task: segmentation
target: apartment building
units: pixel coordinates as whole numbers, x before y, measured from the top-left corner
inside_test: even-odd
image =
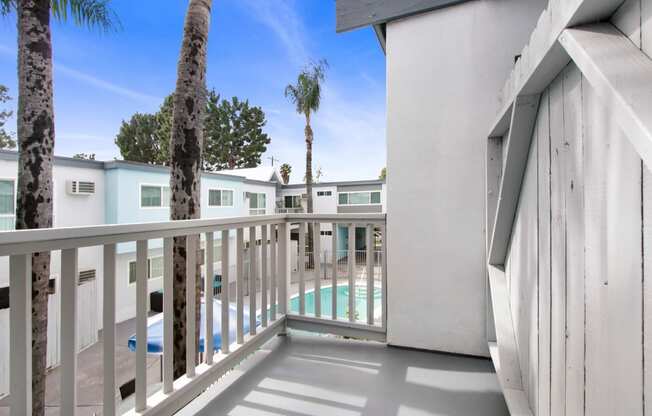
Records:
[[[54,228],[108,224],[126,224],[169,221],[169,171],[167,167],[127,161],[105,161],[84,160],[56,156],[53,167],[54,199]],[[288,212],[285,203],[296,197],[294,208],[303,206],[305,185],[285,185],[277,171],[272,166],[216,172],[203,172],[201,180],[201,218],[228,218]],[[96,342],[101,328],[102,292],[102,252],[100,247],[88,247],[79,252],[80,296],[78,302],[79,312],[79,348],[83,349]],[[353,181],[314,185],[315,212],[329,214],[353,208],[355,212],[382,212],[381,181]],[[116,322],[122,322],[136,317],[136,243],[118,243],[116,257]],[[17,159],[16,152],[0,150],[0,231],[14,230],[15,214]],[[148,256],[149,294],[163,289],[163,243],[161,238],[149,241]],[[59,339],[59,290],[60,252],[54,252],[52,259],[52,294],[49,300],[49,339]],[[9,283],[7,258],[0,258],[0,300],[4,297],[5,303],[0,302],[0,331],[9,329]],[[8,364],[8,339],[0,340],[0,397],[8,391],[8,371],[2,371]],[[48,347],[48,365],[53,366],[59,362],[58,342],[49,342]],[[221,267],[221,236],[217,232],[213,249],[215,271]],[[346,251],[348,246],[348,229],[341,226],[338,250]],[[364,229],[356,229],[358,250],[364,250]],[[323,247],[330,247],[331,227],[323,230]],[[294,242],[292,260],[297,263],[297,227],[293,229]],[[231,232],[230,257],[235,258],[235,232]],[[245,230],[245,242],[249,239],[248,230]]]

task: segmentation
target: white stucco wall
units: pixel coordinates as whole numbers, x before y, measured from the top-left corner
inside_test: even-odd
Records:
[[[54,165],[53,170],[54,227],[63,227],[94,225],[104,223],[105,210],[104,189],[104,172],[100,169]],[[81,285],[78,290],[78,347],[84,348],[96,342],[101,324],[102,297],[101,292],[102,285],[101,248],[95,247],[88,247],[79,249],[78,264],[79,270],[96,269],[96,281]],[[47,366],[56,366],[60,359],[59,343],[60,323],[59,317],[60,305],[60,251],[52,252],[51,274],[56,280],[56,293],[48,297],[48,333]],[[0,336],[0,398],[9,392],[9,338]],[[95,195],[85,196],[68,195],[66,188],[66,180],[79,180],[95,182],[96,190]],[[17,172],[17,161],[1,159],[0,164],[0,179],[9,179],[16,180]],[[1,257],[0,262],[0,287],[9,286],[8,257]],[[9,309],[0,311],[0,334],[9,334]]]
[[[484,170],[486,135],[497,111],[498,94],[513,65],[514,57],[523,48],[547,0],[477,0],[392,22],[387,25],[387,119],[388,167],[387,190],[388,233],[388,340],[390,344],[476,355],[487,355],[486,328],[486,286],[484,244]]]

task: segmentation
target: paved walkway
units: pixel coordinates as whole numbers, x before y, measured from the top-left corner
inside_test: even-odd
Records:
[[[100,415],[103,401],[103,350],[100,332],[100,341],[81,352],[78,356],[78,416],[84,416]],[[127,341],[135,332],[135,318],[117,325],[116,366],[117,385],[119,386],[135,377],[135,353],[127,349]],[[60,378],[59,367],[53,369],[48,373],[46,383],[46,415],[59,415],[60,393]],[[160,384],[160,366],[158,356],[148,356],[148,389],[156,389]],[[5,397],[0,402],[0,416],[9,415],[9,398]],[[120,404],[119,391],[116,391],[116,398]],[[120,407],[127,405],[126,400]]]

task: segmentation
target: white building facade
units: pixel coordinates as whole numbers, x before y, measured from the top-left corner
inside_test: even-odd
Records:
[[[62,227],[168,221],[169,217],[169,171],[166,167],[123,161],[105,162],[55,157],[53,170],[54,196],[54,227]],[[201,182],[201,218],[222,218],[272,214],[286,212],[283,204],[287,195],[303,195],[306,187],[282,184],[279,173],[273,168],[262,167],[213,173],[204,171]],[[101,247],[82,248],[79,253],[80,282],[78,303],[79,315],[79,348],[83,349],[96,342],[102,325],[102,256]],[[384,186],[381,181],[354,181],[334,184],[315,186],[315,212],[330,214],[345,208],[343,204],[337,204],[338,188],[343,192],[359,189],[360,194],[349,195],[357,212],[381,212],[383,207],[375,201],[384,200]],[[136,295],[135,272],[136,250],[134,242],[117,245],[116,268],[116,322],[122,322],[136,317]],[[0,231],[14,230],[16,189],[17,155],[11,151],[0,151]],[[48,342],[48,367],[59,364],[59,293],[60,255],[58,251],[53,253],[51,269],[53,292],[49,299]],[[161,291],[163,287],[163,267],[162,240],[150,240],[148,247],[148,293]],[[4,257],[0,259],[0,301],[6,300],[7,305],[0,304],[0,333],[9,333],[9,291],[8,258]],[[9,392],[9,338],[5,337],[0,340],[0,397]],[[217,233],[214,242],[214,270],[221,270],[221,236]],[[330,230],[323,229],[323,247],[330,247]],[[235,233],[231,232],[230,258],[235,259]],[[249,230],[244,231],[245,242],[249,242]],[[232,276],[236,265],[232,261]]]

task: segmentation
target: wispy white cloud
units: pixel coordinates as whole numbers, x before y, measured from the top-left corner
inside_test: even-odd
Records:
[[[306,32],[301,18],[296,11],[294,0],[288,0],[265,1],[255,0],[244,0],[241,4],[247,7],[247,10],[258,20],[265,25],[277,36],[279,40],[284,46],[289,57],[295,65],[305,65],[310,56],[308,50]]]
[[[77,80],[101,89],[138,101],[149,103],[155,102],[159,103],[163,100],[162,98],[140,92],[129,88],[123,87],[114,83],[98,78],[94,76],[77,70],[62,64],[55,62],[54,67],[55,71]]]
[[[158,97],[125,87],[121,86],[110,81],[104,80],[92,75],[73,68],[55,61],[53,65],[55,73],[57,72],[63,75],[92,86],[130,99],[147,103],[160,103],[162,98]],[[4,55],[16,56],[16,49],[0,44],[0,53]]]

